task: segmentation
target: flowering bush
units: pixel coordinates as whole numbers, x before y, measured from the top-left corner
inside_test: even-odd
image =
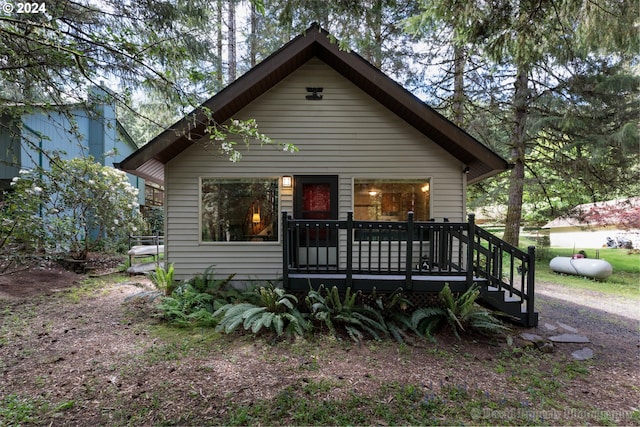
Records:
[[[131,186],[124,172],[97,163],[91,158],[86,159],[58,160],[52,162],[51,171],[39,170],[20,171],[20,175],[14,178],[12,184],[13,191],[7,197],[3,218],[5,233],[11,230],[14,238],[29,242],[36,247],[55,254],[65,253],[76,259],[85,259],[89,251],[100,249],[107,249],[116,242],[136,231],[140,225],[139,206],[137,200],[138,190]]]

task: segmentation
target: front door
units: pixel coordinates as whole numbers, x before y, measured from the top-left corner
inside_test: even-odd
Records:
[[[314,224],[308,228],[302,229],[298,241],[299,248],[298,253],[298,261],[300,265],[335,265],[337,254],[337,230],[325,228],[321,220],[338,220],[338,176],[310,176],[302,175],[294,177],[294,219],[317,220],[318,228]]]

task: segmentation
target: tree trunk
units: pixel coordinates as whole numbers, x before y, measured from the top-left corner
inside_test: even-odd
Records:
[[[230,0],[228,4],[228,73],[229,83],[235,81],[236,77],[237,60],[236,55],[236,15],[235,0]]]
[[[466,57],[464,49],[458,42],[455,42],[454,47],[454,93],[452,110],[453,108],[453,120],[456,125],[462,127],[464,124],[464,101],[465,97],[464,92],[464,76],[466,61]]]
[[[251,3],[250,22],[250,38],[249,42],[250,56],[250,67],[252,68],[257,65],[257,41],[258,33],[257,35],[258,27],[258,15],[254,1]]]
[[[520,64],[515,84],[514,101],[514,129],[511,142],[512,152],[511,161],[514,165],[511,173],[509,190],[508,205],[505,228],[503,239],[507,242],[515,246],[519,245],[519,234],[521,222],[524,182],[526,142],[525,126],[527,121],[528,111],[527,105],[529,92],[528,87],[528,70]]]
[[[376,68],[380,69],[382,66],[382,45],[383,41],[382,30],[382,8],[383,10],[382,0],[374,0],[369,11],[370,17],[369,24],[374,43],[369,45],[369,58],[367,58]]]
[[[222,0],[217,0],[216,21],[216,47],[217,51],[216,66],[216,74],[217,90],[220,90],[223,86],[224,82],[223,67],[223,30],[222,32],[223,20],[222,18],[223,14],[223,5]]]

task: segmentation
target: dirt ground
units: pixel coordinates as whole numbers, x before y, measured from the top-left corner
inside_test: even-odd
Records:
[[[416,384],[464,384],[493,395],[525,400],[530,398],[522,385],[510,384],[495,367],[501,353],[508,349],[507,345],[479,339],[459,341],[447,336],[439,337],[436,347],[449,354],[459,354],[455,359],[439,356],[432,344],[410,347],[399,346],[394,343],[372,343],[358,347],[350,343],[324,343],[314,354],[298,353],[295,343],[274,345],[247,336],[226,337],[211,343],[210,352],[196,354],[178,344],[168,344],[150,330],[150,305],[124,299],[151,286],[144,277],[119,278],[75,300],[61,297],[86,277],[47,263],[0,276],[0,406],[10,396],[29,396],[63,405],[70,401],[68,410],[52,412],[51,419],[39,420],[44,425],[151,425],[178,419],[186,411],[197,411],[200,424],[213,423],[226,412],[229,401],[244,403],[271,398],[287,386],[302,381],[332,380],[337,386],[321,398],[340,398],[342,393],[356,391],[368,395],[385,383]],[[563,404],[572,408],[607,411],[613,414],[627,414],[638,409],[640,398],[640,336],[638,332],[640,312],[636,303],[590,291],[568,292],[558,284],[538,283],[537,309],[540,313],[539,328],[515,330],[515,346],[527,345],[517,334],[527,332],[547,337],[564,332],[562,326],[571,326],[591,341],[586,344],[556,344],[548,365],[557,367],[574,363],[571,353],[587,346],[593,350],[594,358],[586,361],[590,374],[562,381]],[[101,275],[114,271],[119,261],[101,258],[93,261],[93,275]],[[551,424],[598,424],[597,420],[575,416]],[[622,426],[635,421],[614,416],[612,422]],[[136,407],[146,407],[144,419],[134,413]]]

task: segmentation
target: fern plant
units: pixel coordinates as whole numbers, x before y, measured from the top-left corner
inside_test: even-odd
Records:
[[[159,317],[179,326],[197,325],[202,326],[217,326],[217,320],[213,315],[216,309],[230,301],[241,300],[244,294],[239,291],[228,286],[234,275],[231,275],[224,279],[218,280],[214,277],[213,267],[208,267],[202,275],[198,275],[176,286],[169,296],[164,297],[158,307],[160,311]]]
[[[481,333],[490,335],[507,332],[509,328],[493,316],[492,312],[481,307],[475,302],[481,293],[475,284],[457,298],[453,295],[447,283],[439,294],[441,306],[437,307],[428,307],[416,310],[413,314],[411,320],[413,327],[427,337],[432,338],[432,333],[446,325],[450,327],[456,338],[461,339],[460,334],[474,330]]]
[[[379,312],[389,333],[397,342],[402,343],[409,338],[407,330],[419,335],[419,333],[413,326],[409,309],[413,304],[404,296],[403,289],[399,288],[389,295],[378,295],[375,287],[369,299],[371,305]]]
[[[223,279],[216,279],[215,276],[214,266],[209,266],[202,275],[196,275],[187,282],[192,288],[198,292],[208,294],[213,297],[214,305],[214,311],[223,305],[230,302],[245,301],[251,301],[253,298],[253,293],[251,291],[242,291],[229,285],[236,274],[232,274]]]
[[[164,297],[158,307],[160,313],[160,317],[177,326],[215,326],[218,320],[213,316],[214,306],[214,299],[211,295],[200,292],[187,284],[180,288],[180,292],[175,292],[172,296]]]
[[[332,335],[337,335],[337,329],[343,329],[351,339],[358,343],[367,335],[376,340],[381,340],[381,336],[386,336],[389,332],[380,313],[370,306],[356,304],[356,299],[359,293],[352,293],[350,287],[347,287],[343,300],[336,286],[327,290],[322,284],[317,291],[312,289],[308,293],[305,301],[311,312],[310,315],[311,319],[327,327]]]
[[[241,325],[245,330],[249,330],[255,334],[265,330],[271,330],[278,336],[286,335],[290,336],[303,334],[309,327],[308,323],[296,307],[298,302],[297,298],[291,294],[287,294],[284,289],[275,287],[271,284],[267,286],[258,288],[255,292],[257,299],[257,304],[246,302],[225,304],[214,312],[213,316],[219,319],[216,330],[226,333],[231,333]]]
[[[174,291],[176,287],[176,283],[174,279],[174,268],[173,264],[169,264],[166,269],[163,267],[158,266],[155,270],[149,273],[149,277],[150,279],[157,289],[164,293],[164,295],[169,296]]]

